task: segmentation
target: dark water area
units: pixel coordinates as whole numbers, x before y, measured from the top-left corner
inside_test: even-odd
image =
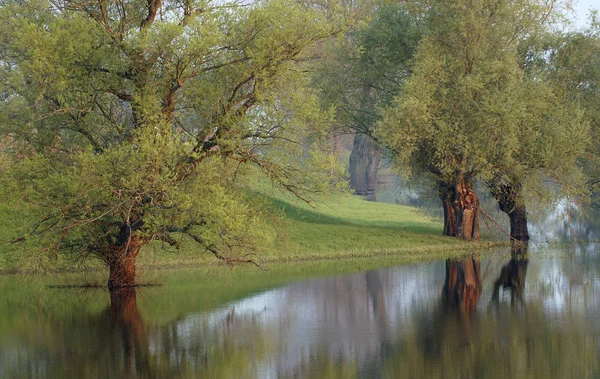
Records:
[[[269,289],[269,283],[257,291],[234,290],[249,285],[241,278],[224,284],[193,270],[169,271],[167,285],[156,288],[142,288],[110,295],[104,290],[33,288],[13,277],[1,278],[0,289],[5,296],[0,301],[0,378],[204,378],[342,378],[596,378],[600,377],[600,259],[597,244],[590,244],[587,249],[538,247],[531,249],[527,260],[513,258],[508,250],[456,259],[303,280]],[[230,299],[214,299],[220,285],[232,293]]]

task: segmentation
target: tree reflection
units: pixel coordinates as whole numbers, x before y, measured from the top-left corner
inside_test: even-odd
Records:
[[[461,259],[448,259],[446,262],[446,274],[444,287],[442,293],[442,303],[445,308],[451,310],[458,310],[466,315],[475,310],[482,290],[480,263],[478,258],[471,256],[472,257]]]
[[[511,250],[511,260],[502,267],[500,274],[494,284],[492,296],[492,301],[497,303],[499,300],[500,287],[503,291],[510,290],[511,298],[511,304],[515,304],[516,302],[523,303],[523,295],[525,288],[525,282],[528,264],[527,255],[528,246],[526,245],[514,246]]]
[[[120,336],[120,340],[123,351],[123,363],[120,368],[115,374],[121,377],[125,377],[132,378],[136,377],[143,378],[149,377],[152,371],[150,366],[149,353],[149,345],[148,336],[141,318],[137,305],[137,296],[135,288],[124,288],[116,291],[111,291],[110,296],[110,306],[103,312],[102,317],[101,324],[107,324],[109,330],[116,330]]]

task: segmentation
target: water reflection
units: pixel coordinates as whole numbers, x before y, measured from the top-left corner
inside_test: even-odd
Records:
[[[499,302],[500,292],[510,291],[510,300],[512,305],[523,302],[523,297],[525,286],[528,262],[527,257],[527,246],[522,247],[512,248],[510,261],[501,268],[500,274],[494,283],[492,299],[496,304]]]
[[[598,262],[577,259],[524,259],[521,251],[510,254],[479,259],[477,255],[428,264],[414,265],[304,281],[249,297],[206,312],[182,311],[189,297],[206,295],[192,292],[169,310],[161,310],[170,317],[157,318],[152,311],[173,288],[145,289],[141,297],[133,290],[112,294],[105,309],[61,313],[60,304],[30,309],[26,324],[9,318],[10,332],[0,326],[0,377],[114,377],[131,378],[164,377],[258,378],[293,377],[533,377],[598,377],[600,352],[600,311]],[[577,272],[578,281],[568,279],[572,272]]]
[[[475,310],[482,290],[482,283],[480,273],[480,263],[478,258],[474,256],[468,258],[458,259],[448,259],[446,262],[446,273],[445,282],[442,294],[442,302],[445,308],[449,310],[456,309],[467,315]]]
[[[119,369],[114,372],[118,377],[137,378],[147,378],[155,370],[151,365],[148,335],[137,306],[137,296],[135,287],[116,291],[110,293],[110,306],[101,314],[99,323],[100,329],[108,332],[103,336],[111,336],[117,340],[107,341],[106,346],[122,348],[122,353],[116,355],[117,361],[113,363],[115,367]]]

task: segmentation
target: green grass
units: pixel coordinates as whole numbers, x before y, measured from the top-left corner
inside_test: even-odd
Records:
[[[391,204],[369,202],[359,197],[338,193],[317,198],[313,206],[278,193],[261,193],[269,206],[281,215],[274,222],[279,232],[273,246],[267,246],[252,257],[262,266],[269,267],[275,264],[289,262],[373,258],[382,259],[403,259],[408,261],[434,259],[440,259],[453,254],[481,250],[498,243],[485,242],[475,244],[448,237],[441,236],[442,222],[415,208]],[[141,254],[139,261],[140,269],[219,265],[219,261],[211,254],[201,250],[189,240],[180,251],[166,250],[162,244],[154,243]],[[4,245],[0,250],[0,272],[19,272],[28,271],[29,266],[19,261],[19,255],[33,254],[30,245],[28,250]],[[6,240],[14,236],[14,232],[23,222],[15,209],[5,206],[0,208],[0,239]],[[102,268],[102,263],[95,261],[74,263],[66,259],[59,259],[54,266],[56,271],[78,271]]]
[[[281,215],[278,237],[273,245],[266,247],[254,256],[257,262],[268,267],[273,264],[289,262],[371,258],[403,259],[409,261],[435,259],[440,259],[460,253],[477,251],[497,245],[497,242],[472,243],[441,235],[443,224],[441,220],[433,218],[417,208],[391,204],[369,202],[360,197],[337,193],[317,198],[313,206],[278,193],[263,194],[273,209],[279,211]],[[199,253],[191,246],[178,254],[167,256],[156,248],[142,260],[143,264],[150,267],[177,267],[198,264],[213,264],[217,261],[209,254]]]

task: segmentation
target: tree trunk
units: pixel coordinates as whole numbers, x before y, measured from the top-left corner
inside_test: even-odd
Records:
[[[522,194],[522,188],[520,184],[515,185],[497,185],[492,191],[499,205],[500,209],[508,215],[510,220],[510,235],[514,240],[526,242],[529,241],[529,236],[527,224],[527,214],[524,200]]]
[[[446,273],[445,282],[442,295],[443,303],[446,307],[463,311],[472,311],[476,309],[477,303],[482,291],[482,285],[480,271],[480,262],[474,256],[463,260],[449,259],[446,262]]]
[[[378,170],[381,160],[381,153],[379,147],[371,140],[370,147],[368,156],[369,158],[367,174],[367,200],[372,201],[376,201],[376,197],[377,177]]]
[[[363,134],[356,134],[354,138],[353,147],[350,157],[349,166],[350,182],[350,186],[354,191],[356,195],[367,196],[368,200],[375,201],[376,197],[377,174],[381,158],[380,149],[371,138]]]
[[[130,288],[136,286],[136,261],[140,251],[141,245],[139,237],[135,231],[131,232],[131,225],[124,224],[121,228],[121,231],[117,243],[114,247],[108,258],[109,273],[108,286],[109,291],[114,291],[126,288]],[[123,232],[124,228],[127,231]]]
[[[464,183],[452,184],[440,181],[438,184],[438,190],[444,213],[444,224],[443,235],[456,237],[471,241],[478,241],[480,237],[479,226],[479,201],[470,183]]]
[[[470,241],[479,241],[480,234],[479,231],[479,201],[477,196],[473,190],[471,184],[463,183],[459,182],[456,187],[455,192],[454,210],[456,215],[456,237]]]
[[[456,236],[456,216],[453,204],[455,196],[455,185],[450,185],[444,182],[438,182],[438,190],[444,213],[444,227],[442,235],[447,236]]]

